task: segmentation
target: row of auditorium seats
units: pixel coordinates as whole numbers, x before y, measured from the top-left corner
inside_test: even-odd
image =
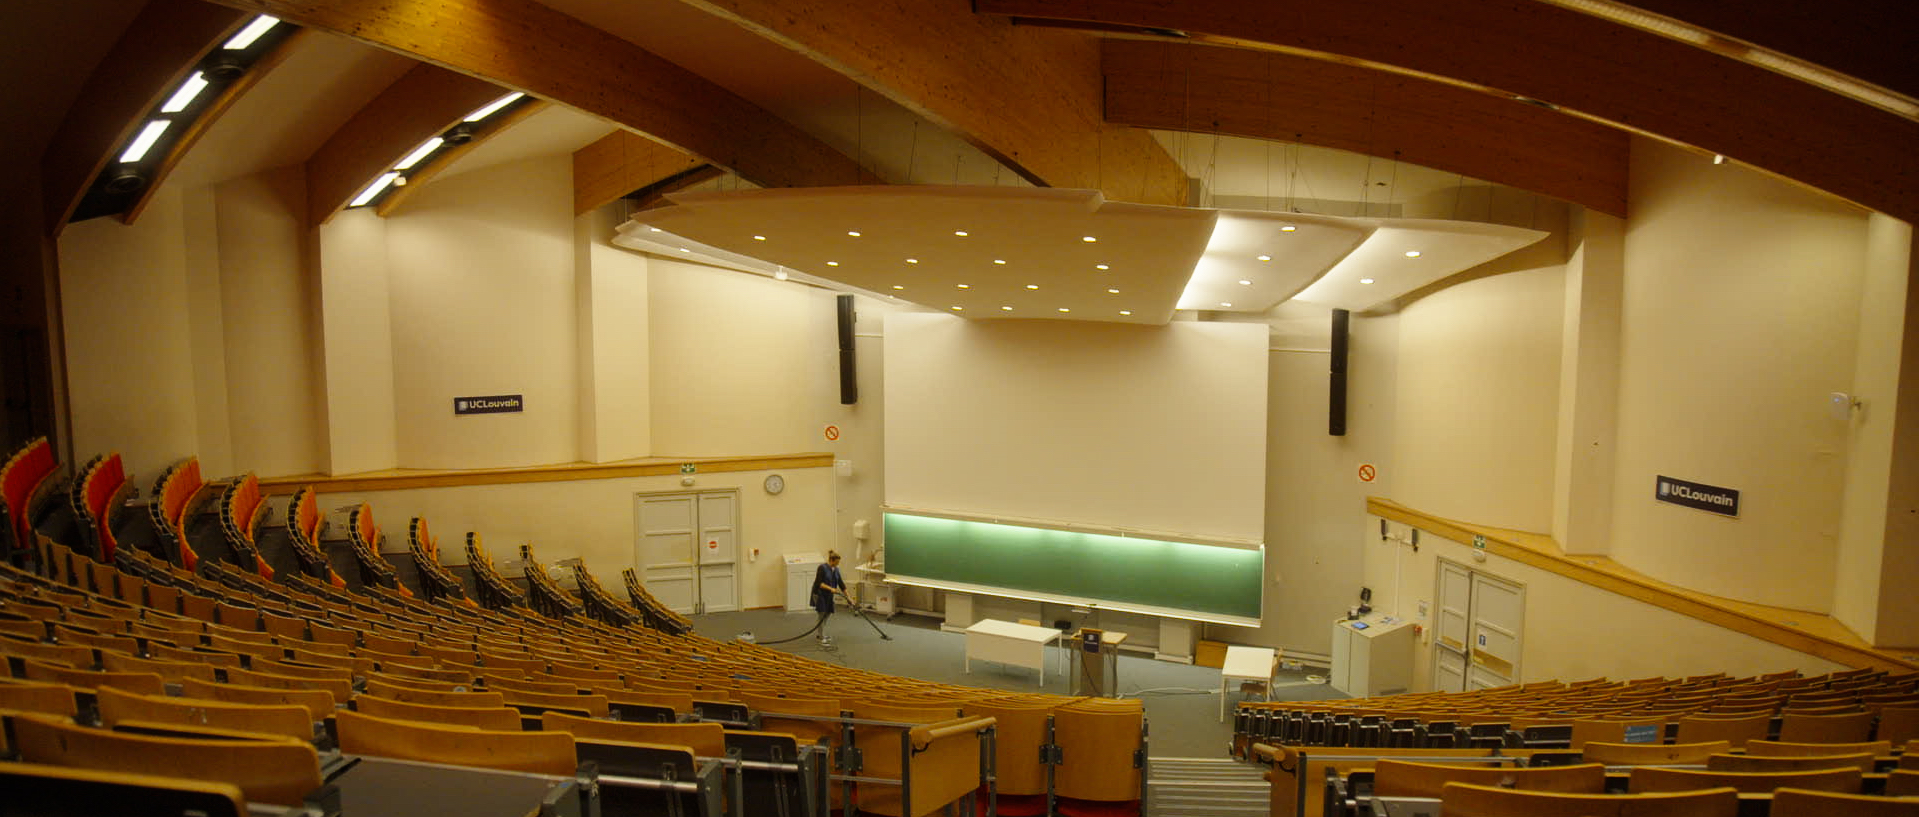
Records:
[[[475,599],[443,565],[423,519],[409,525],[409,550],[419,563],[419,597],[387,570],[369,507],[350,514],[350,545],[369,580],[351,588],[319,555],[319,499],[305,487],[286,506],[292,569],[271,570],[262,548],[230,547],[234,538],[255,545],[267,504],[251,474],[226,482],[200,482],[197,464],[182,463],[158,483],[147,514],[163,534],[140,546],[117,542],[109,563],[98,539],[55,541],[33,501],[3,504],[24,521],[32,570],[0,567],[0,737],[0,776],[11,792],[40,793],[71,806],[43,813],[88,813],[88,799],[144,785],[156,800],[310,807],[341,814],[337,793],[411,768],[410,791],[484,770],[537,774],[614,814],[852,814],[929,814],[950,807],[1004,814],[1139,813],[1145,776],[1145,722],[1140,702],[1029,695],[930,683],[817,662],[757,645],[706,640],[627,573],[628,600],[614,598],[577,564],[578,597],[559,586],[524,547],[528,588],[498,574],[475,533],[466,537]],[[112,534],[130,490],[114,487],[91,529]],[[217,514],[220,543],[194,539],[193,519]],[[184,566],[194,550],[227,554]]]
[[[1546,682],[1459,693],[1434,693],[1300,703],[1245,703],[1236,710],[1235,749],[1269,765],[1274,815],[1559,814],[1731,815],[1862,814],[1919,815],[1919,738],[1919,675],[1867,669],[1802,678],[1795,671],[1741,679],[1720,675],[1623,681]],[[1533,791],[1521,795],[1476,790],[1486,786]]]

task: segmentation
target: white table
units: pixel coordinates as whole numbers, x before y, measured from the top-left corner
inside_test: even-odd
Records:
[[[1271,678],[1278,659],[1276,651],[1271,648],[1228,646],[1222,669],[1220,692],[1220,721],[1223,722],[1226,711],[1226,697],[1230,681],[1258,681],[1267,685],[1267,696],[1270,701]]]
[[[970,661],[976,659],[1034,668],[1039,671],[1039,684],[1044,686],[1044,665],[1047,645],[1061,638],[1063,633],[1058,629],[990,619],[984,619],[966,629],[966,648],[965,661],[966,671],[970,673]]]

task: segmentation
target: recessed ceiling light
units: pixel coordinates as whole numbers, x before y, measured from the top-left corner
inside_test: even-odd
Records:
[[[1252,285],[1252,281],[1242,279],[1237,282],[1241,285],[1248,286]]]
[[[963,311],[964,307],[959,305],[955,305],[950,307],[951,310],[958,311]]]
[[[774,276],[775,279],[781,281],[785,281],[789,279],[789,273],[783,268],[775,271]]]
[[[825,265],[835,267],[839,266],[839,262],[835,261],[827,261]]]
[[[1720,165],[1725,163],[1725,156],[1721,154],[1715,154],[1713,160],[1713,165]]]
[[[1405,257],[1410,258],[1417,258],[1421,256],[1421,252],[1416,250],[1409,250],[1404,253]]]
[[[1119,294],[1121,290],[1114,288],[1110,288],[1106,291],[1110,294]]]
[[[1129,316],[1133,313],[1129,310],[1122,310],[1118,313],[1123,316]]]
[[[905,258],[906,263],[911,264],[916,264],[920,261],[916,258]]]
[[[483,120],[524,96],[522,92],[514,92],[503,96],[467,115],[462,121],[471,123]]]
[[[851,237],[860,237],[862,234],[858,231],[848,231],[846,234]]]
[[[257,16],[244,28],[223,44],[223,50],[245,50],[279,22],[277,18],[266,15]]]
[[[1281,227],[1281,231],[1286,232],[1293,232],[1297,230],[1297,227],[1294,225],[1286,225]]]
[[[678,250],[683,253],[690,253],[690,248],[682,247]]]
[[[1263,262],[1267,262],[1271,260],[1271,255],[1259,255],[1256,259]]]
[[[997,265],[1004,265],[1008,262],[1002,259],[994,259],[993,263]]]
[[[1029,284],[1024,287],[1029,290],[1037,290],[1039,285]]]
[[[1098,270],[1106,270],[1110,269],[1109,265],[1105,264],[1096,264],[1095,267]]]
[[[205,89],[208,85],[203,72],[196,71],[183,82],[180,87],[166,102],[161,109],[161,113],[177,113],[184,110],[201,91]]]
[[[170,124],[169,120],[151,120],[119,158],[122,163],[138,162],[142,159]]]
[[[966,231],[962,230],[958,230],[954,232],[955,236],[961,237],[965,237],[970,234]]]
[[[1083,236],[1081,241],[1088,243],[1092,243],[1097,242],[1097,238],[1093,236]]]
[[[1220,306],[1224,308],[1230,308],[1234,305],[1229,302],[1221,302]]]
[[[751,239],[758,241],[764,241],[768,239],[763,235],[753,235]],[[654,228],[654,231],[658,231],[658,228]]]
[[[969,289],[971,285],[963,283],[959,283],[961,284],[956,284],[956,287],[960,289]]]
[[[410,153],[393,167],[397,170],[409,170],[444,144],[444,138],[436,136],[429,139]],[[654,232],[659,232],[659,228],[649,228]]]
[[[1376,280],[1372,278],[1361,278],[1360,281],[1361,284],[1373,284]]]
[[[1009,305],[1004,305],[1000,307],[1002,311],[1009,311],[1007,312],[1013,311],[1013,307]]]
[[[1071,311],[1070,308],[1061,307],[1057,310],[1062,313],[1068,313]]]
[[[649,232],[661,232],[661,229],[656,227],[649,227]],[[763,239],[763,237],[755,236],[755,238]]]
[[[905,287],[902,285],[893,285],[891,289],[898,290],[903,290]]]

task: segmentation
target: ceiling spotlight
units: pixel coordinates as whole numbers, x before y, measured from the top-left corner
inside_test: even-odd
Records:
[[[1009,311],[1007,312],[1013,311],[1013,307],[1009,305],[1004,305],[1000,307],[1002,311]]]
[[[955,236],[961,237],[965,237],[970,234],[966,231],[962,230],[958,230],[954,232]]]
[[[846,234],[851,237],[860,237],[862,234],[858,231],[848,231]]]
[[[1417,258],[1421,256],[1421,252],[1416,250],[1409,250],[1404,253],[1405,257],[1410,258]]]
[[[1230,308],[1234,305],[1229,302],[1221,302],[1220,306],[1224,308]]]
[[[683,253],[691,253],[690,248],[682,247],[678,250]]]
[[[1110,294],[1119,294],[1121,290],[1114,288],[1110,288],[1106,291]]]
[[[1722,165],[1725,161],[1725,156],[1721,154],[1715,154],[1713,160],[1713,165]]]
[[[1110,269],[1109,265],[1105,264],[1096,264],[1095,267],[1098,270],[1102,270],[1102,271]]]
[[[661,229],[656,227],[649,227],[649,232],[661,232]],[[763,237],[756,236],[755,238],[759,238],[763,240]]]
[[[1294,225],[1285,225],[1281,227],[1281,231],[1286,232],[1293,232],[1297,230],[1297,227]]]
[[[764,241],[768,239],[763,235],[753,235],[751,239],[758,241]],[[657,228],[654,230],[657,231]]]
[[[774,276],[775,279],[781,281],[785,281],[789,279],[789,273],[783,268],[782,268],[775,271]]]
[[[1002,259],[994,259],[993,263],[997,265],[1004,265],[1008,262]]]
[[[1123,316],[1129,316],[1133,313],[1129,310],[1122,310],[1118,313]]]
[[[916,258],[905,258],[906,263],[911,264],[916,264],[920,261]]]
[[[963,283],[959,283],[961,284],[956,284],[956,287],[960,289],[969,289],[971,285]]]
[[[1359,282],[1362,284],[1373,284],[1376,280],[1372,278],[1361,278]]]
[[[902,285],[893,285],[891,289],[898,290],[903,290],[905,287]]]
[[[1039,285],[1029,284],[1024,287],[1029,290],[1037,290]]]
[[[1081,241],[1088,243],[1092,243],[1097,242],[1097,238],[1093,236],[1083,236]]]
[[[1237,282],[1241,285],[1248,286],[1252,285],[1252,281],[1242,279]]]
[[[839,266],[839,262],[835,261],[827,261],[826,264],[828,266],[835,267]]]
[[[1061,307],[1057,310],[1062,313],[1068,313],[1071,311],[1070,308]]]
[[[964,307],[959,305],[955,305],[950,307],[951,310],[956,311],[963,311]]]
[[[1271,260],[1271,255],[1259,255],[1256,259],[1263,262],[1267,262]]]

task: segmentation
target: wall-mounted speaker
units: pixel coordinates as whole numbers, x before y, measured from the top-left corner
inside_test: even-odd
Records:
[[[1346,408],[1348,338],[1350,311],[1343,309],[1333,309],[1332,314],[1332,325],[1330,341],[1330,369],[1328,434],[1334,436],[1344,436],[1346,432]]]
[[[854,307],[854,296],[850,294],[837,295],[838,344],[840,385],[840,400],[843,405],[854,405],[858,400],[854,339],[855,312]]]

